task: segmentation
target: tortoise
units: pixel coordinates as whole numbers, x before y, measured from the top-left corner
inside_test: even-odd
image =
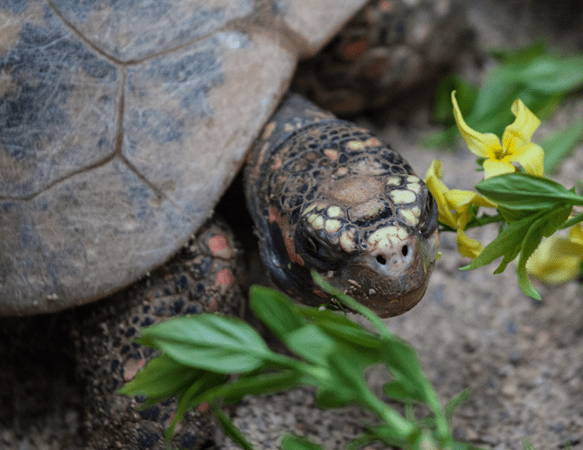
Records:
[[[246,189],[266,266],[283,290],[311,305],[326,301],[307,277],[311,266],[324,273],[329,279],[384,316],[399,314],[415,305],[423,295],[436,255],[436,207],[425,186],[402,158],[367,131],[338,120],[296,96],[284,96],[298,60],[316,54],[367,1],[231,0],[135,2],[86,2],[26,0],[2,2],[0,9],[3,25],[0,61],[2,72],[0,110],[3,125],[0,134],[0,315],[28,315],[59,311],[114,295],[92,312],[98,333],[91,336],[76,326],[81,350],[90,354],[86,342],[106,351],[131,345],[107,340],[103,321],[110,319],[128,342],[139,327],[149,325],[151,319],[135,286],[119,291],[137,280],[154,294],[149,303],[161,302],[160,297],[195,291],[199,283],[180,274],[205,256],[188,248],[211,248],[211,257],[232,263],[238,254],[223,224],[210,235],[200,229],[244,162],[249,150],[256,141],[247,169]],[[212,283],[225,299],[201,307],[237,313],[241,301],[232,278],[237,265],[219,269],[200,270],[202,278],[213,273]],[[374,1],[359,17],[386,17],[411,2]],[[159,288],[151,281],[158,268],[180,249],[193,264],[170,262],[159,277],[165,283],[172,277],[172,288]],[[437,27],[457,16],[459,3],[443,1],[435,8]],[[362,34],[336,41],[351,61],[362,49]],[[156,316],[200,312],[177,301]],[[355,111],[366,101],[360,93],[355,108],[347,108],[346,87],[342,87],[338,109]],[[109,371],[129,370],[116,358],[108,360]],[[291,169],[299,174],[292,187],[281,180]],[[81,368],[92,378],[87,385],[106,383],[101,376]],[[99,358],[86,356],[82,367],[94,367]],[[299,155],[283,141],[310,149]],[[321,197],[315,192],[323,186],[336,196]],[[326,145],[315,160],[314,140]],[[431,1],[417,3],[425,12],[434,10]],[[375,59],[365,52],[365,73]],[[124,308],[124,318],[116,317],[117,308]],[[281,111],[266,125],[278,105]],[[274,197],[283,209],[273,208]],[[103,388],[111,395],[112,385]]]
[[[365,0],[334,2],[219,0],[213,2],[168,0],[143,7],[137,2],[84,2],[27,0],[3,2],[1,13],[4,23],[0,55],[3,74],[0,114],[2,118],[0,181],[0,231],[0,315],[21,315],[56,311],[102,298],[125,286],[166,261],[211,214],[216,203],[244,162],[245,155],[285,92],[298,59],[313,55],[331,38],[339,27],[365,4]],[[422,56],[403,51],[425,43],[430,50],[427,59],[435,58],[435,40],[430,32],[445,25],[457,31],[458,2],[398,2],[382,0],[360,14],[358,21],[375,27],[376,40],[395,42],[395,57],[379,46],[363,45],[363,34],[348,26],[349,33],[336,43],[321,72],[330,73],[331,61],[341,50],[345,55],[342,68],[352,59],[370,77],[360,83],[370,85],[378,78],[385,91],[398,92],[400,87],[387,81],[387,73],[398,72],[404,80],[418,79],[432,68],[418,63]],[[345,86],[330,104],[347,110]],[[410,32],[398,15],[414,10]],[[414,68],[403,74],[403,54],[410,55]],[[315,87],[319,98],[332,96]],[[380,62],[390,62],[389,69],[380,70]],[[448,46],[438,54],[456,53]],[[345,82],[352,83],[355,78],[353,70]],[[433,28],[427,25],[427,17],[434,17]],[[363,104],[362,92],[353,104]]]

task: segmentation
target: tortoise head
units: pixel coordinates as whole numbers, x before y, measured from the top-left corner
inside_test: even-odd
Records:
[[[328,196],[305,206],[294,232],[295,252],[302,259],[304,266],[314,268],[323,274],[332,285],[352,296],[382,317],[398,315],[408,311],[420,301],[426,289],[437,255],[438,244],[437,221],[437,205],[423,182],[415,176],[406,174],[398,176],[376,176],[363,179],[359,176],[349,176],[330,180],[324,192],[328,191]]]

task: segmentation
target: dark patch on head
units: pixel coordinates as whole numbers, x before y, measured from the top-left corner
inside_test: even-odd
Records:
[[[303,196],[301,195],[290,195],[288,196],[284,196],[281,200],[281,204],[282,208],[289,210],[298,206],[302,205],[303,201]]]
[[[289,217],[289,221],[291,225],[293,225],[297,223],[300,217],[300,207],[296,207],[292,212]]]

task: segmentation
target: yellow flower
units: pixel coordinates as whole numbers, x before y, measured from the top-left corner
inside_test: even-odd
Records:
[[[483,249],[482,245],[479,241],[469,238],[464,231],[465,227],[472,216],[469,211],[471,205],[475,205],[494,208],[498,206],[491,202],[484,197],[474,192],[454,189],[449,190],[441,180],[443,174],[442,163],[438,160],[434,160],[426,173],[425,182],[428,188],[436,200],[438,206],[439,214],[438,218],[440,222],[453,228],[457,229],[457,237],[458,249],[461,255],[469,257],[473,259],[479,255]]]
[[[516,99],[510,108],[516,118],[514,122],[506,127],[502,137],[502,144],[497,136],[491,133],[482,134],[469,127],[464,120],[455,97],[455,91],[451,93],[454,110],[454,116],[459,129],[470,150],[479,157],[487,158],[483,165],[486,179],[494,176],[517,171],[511,162],[518,162],[524,168],[527,173],[538,176],[543,176],[544,168],[543,164],[544,152],[542,148],[536,144],[530,142],[533,134],[540,124],[540,120],[528,109],[520,99]]]
[[[543,240],[539,246],[527,261],[526,268],[529,273],[545,283],[552,284],[558,284],[566,282],[575,277],[579,274],[580,265],[583,261],[583,226],[580,224],[571,228],[568,236],[552,236]]]

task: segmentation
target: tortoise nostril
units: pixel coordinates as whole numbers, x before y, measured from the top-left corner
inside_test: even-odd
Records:
[[[383,256],[379,255],[376,258],[377,262],[382,265],[385,265],[387,261],[386,260]]]
[[[405,258],[408,254],[408,246],[406,245],[404,246],[403,246],[401,251],[403,256],[405,256]]]

